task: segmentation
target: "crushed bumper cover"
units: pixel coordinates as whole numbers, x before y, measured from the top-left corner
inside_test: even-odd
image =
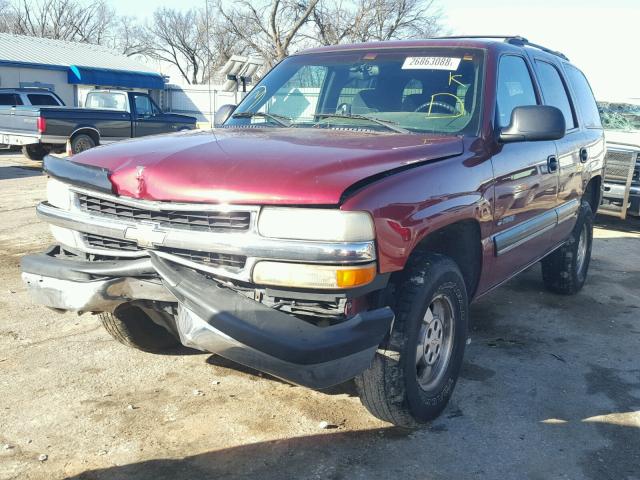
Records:
[[[22,261],[23,278],[36,302],[55,309],[85,312],[112,311],[121,303],[144,299],[178,303],[177,329],[182,343],[186,346],[217,354],[236,362],[294,383],[313,388],[325,388],[351,379],[369,366],[378,347],[390,330],[394,315],[390,308],[385,308],[361,313],[341,323],[326,327],[319,327],[288,314],[275,310],[221,286],[193,270],[164,260],[152,254],[150,258],[101,262],[89,262],[59,258],[60,248],[56,246],[44,254],[25,256]]]

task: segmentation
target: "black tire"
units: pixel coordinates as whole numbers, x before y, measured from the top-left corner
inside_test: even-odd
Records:
[[[594,215],[590,204],[583,200],[580,207],[576,224],[567,242],[542,260],[542,271],[543,281],[547,289],[553,292],[566,295],[572,295],[578,293],[585,283],[590,262],[592,248]],[[581,243],[586,241],[586,246]]]
[[[74,136],[71,140],[71,151],[74,155],[90,149],[95,147],[96,143],[92,137],[88,135],[84,134],[79,134]]]
[[[449,257],[427,252],[414,255],[405,269],[397,289],[396,316],[388,344],[380,348],[370,368],[357,377],[355,381],[361,401],[371,414],[378,418],[401,427],[415,428],[435,418],[443,411],[451,396],[461,368],[467,336],[468,320],[468,300],[464,280],[458,267]],[[441,300],[445,298],[450,302],[453,326],[449,359],[439,367],[441,372],[427,389],[420,385],[418,378],[420,370],[418,360],[424,357],[417,352],[425,327],[424,319],[433,302]]]
[[[117,341],[129,347],[151,353],[164,353],[179,346],[180,342],[175,336],[166,329],[154,322],[143,310],[138,307],[127,304],[123,304],[116,309],[113,313],[101,313],[99,316],[102,324],[108,333]]]
[[[40,144],[34,144],[32,145],[26,145],[22,147],[22,152],[25,157],[31,160],[37,161],[41,161],[48,154],[48,150]]]

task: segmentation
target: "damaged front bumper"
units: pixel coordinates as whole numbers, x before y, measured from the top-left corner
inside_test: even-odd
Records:
[[[151,252],[148,258],[129,260],[117,260],[93,262],[64,258],[60,247],[54,247],[45,253],[22,258],[23,279],[37,302],[54,309],[87,312],[113,311],[121,304],[138,300],[145,300],[177,303],[176,329],[183,345],[220,355],[228,359],[297,384],[314,388],[325,388],[351,379],[369,366],[378,347],[390,330],[394,313],[387,307],[362,313],[335,325],[320,327],[271,308],[222,286],[191,269],[163,259]]]

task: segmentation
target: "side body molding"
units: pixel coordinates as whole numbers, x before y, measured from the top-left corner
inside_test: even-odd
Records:
[[[555,208],[497,234],[493,237],[495,249],[495,256],[499,256],[539,236],[552,229],[562,222],[574,217],[581,203],[576,198]]]

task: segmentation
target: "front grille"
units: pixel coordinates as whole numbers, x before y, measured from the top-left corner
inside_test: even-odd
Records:
[[[172,254],[186,259],[195,262],[215,267],[221,267],[238,270],[244,268],[246,261],[246,256],[207,252],[169,247],[157,247],[156,250]],[[85,234],[84,238],[87,244],[93,248],[108,249],[112,249],[124,251],[139,251],[144,250],[138,246],[136,242],[91,234]]]
[[[114,249],[126,251],[139,251],[141,250],[135,241],[123,240],[97,235],[89,234],[85,234],[85,241],[91,246],[95,248],[108,249]]]
[[[606,155],[605,162],[605,180],[615,182],[626,183],[630,173],[635,166],[636,156],[635,152],[629,151],[609,150]]]
[[[162,226],[168,227],[211,232],[224,231],[245,231],[249,229],[251,217],[250,211],[233,211],[229,212],[219,211],[195,211],[167,210],[155,211],[127,205],[113,200],[96,197],[84,194],[78,194],[80,208],[88,213],[126,220],[152,221]]]

